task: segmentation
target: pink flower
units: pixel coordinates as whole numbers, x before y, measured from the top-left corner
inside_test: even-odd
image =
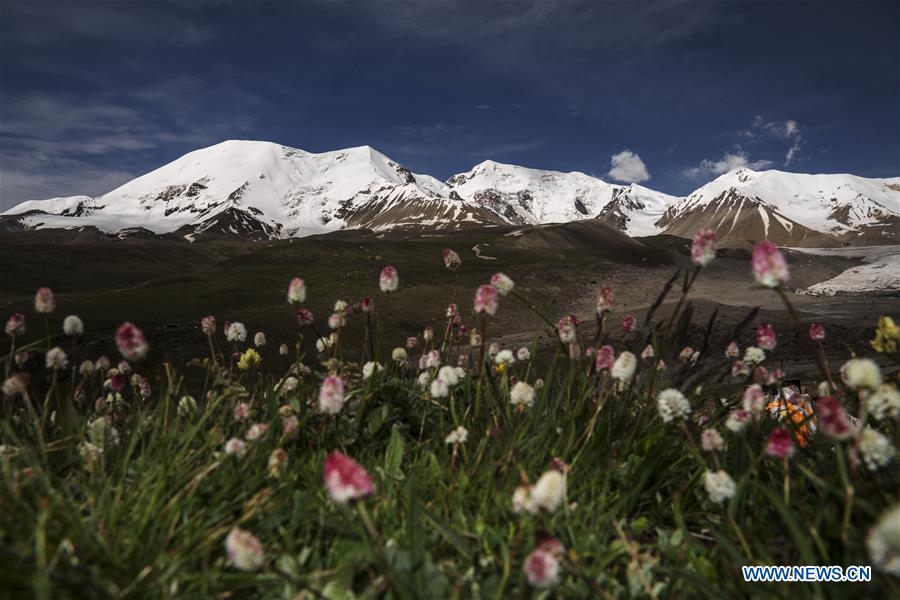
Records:
[[[306,289],[304,280],[295,276],[289,283],[287,295],[287,300],[289,304],[302,304],[306,299]]]
[[[558,582],[559,576],[559,562],[556,554],[549,549],[540,546],[526,556],[523,568],[527,581],[531,586],[539,588],[549,588],[554,586]]]
[[[614,304],[614,294],[611,286],[603,286],[599,288],[596,301],[596,312],[599,317],[605,312],[611,310]]]
[[[852,426],[846,413],[840,403],[835,397],[829,396],[820,397],[814,404],[814,408],[817,418],[817,426],[827,436],[840,440],[849,438],[852,433]]]
[[[423,339],[427,342],[432,341],[434,336],[434,332],[433,328],[429,326],[430,327],[425,327],[423,331]]]
[[[737,358],[740,354],[740,348],[736,341],[731,341],[727,347],[724,355],[728,358]]]
[[[786,283],[789,279],[789,269],[782,253],[770,241],[764,241],[757,244],[754,248],[752,256],[752,271],[757,282],[766,287],[775,288]]]
[[[716,255],[716,234],[712,229],[704,228],[696,232],[693,237],[691,252],[691,258],[694,264],[702,267],[707,265],[713,261]]]
[[[201,329],[204,334],[208,336],[214,335],[216,328],[216,320],[214,316],[206,316],[201,319]]]
[[[575,341],[577,332],[576,330],[577,322],[577,317],[574,315],[564,315],[558,322],[557,328],[560,341],[564,344],[569,344]]]
[[[383,293],[390,293],[396,291],[399,285],[399,278],[397,270],[392,266],[385,266],[380,275],[380,288]]]
[[[612,346],[608,345],[605,345],[596,351],[595,367],[598,372],[604,369],[610,370],[615,362],[615,352]]]
[[[368,313],[373,312],[375,308],[373,299],[369,297],[364,297],[361,302],[361,308],[362,312],[366,312]]]
[[[745,376],[749,375],[749,368],[745,362],[739,360],[732,363],[731,373],[731,377],[735,378],[739,376]]]
[[[418,344],[418,339],[414,336],[410,336],[409,338],[408,336],[406,343],[406,347],[408,350],[412,350],[416,348]]]
[[[653,350],[653,345],[647,344],[644,348],[643,352],[641,352],[641,358],[652,358],[657,355],[655,350]]]
[[[624,333],[630,333],[634,331],[636,323],[636,319],[634,315],[628,315],[623,318],[622,327]]]
[[[343,380],[339,377],[334,375],[328,375],[324,380],[320,387],[318,397],[318,402],[320,411],[327,414],[336,414],[342,410],[345,401]]]
[[[445,248],[442,252],[442,257],[446,268],[453,270],[460,266],[461,260],[458,254],[453,250],[449,248]]]
[[[236,568],[243,571],[256,571],[263,565],[265,558],[264,550],[261,541],[250,532],[234,527],[229,533],[225,542],[226,551],[230,564]]]
[[[792,457],[795,450],[790,432],[786,429],[782,427],[778,427],[772,431],[769,438],[766,451],[769,456],[780,459]]]
[[[129,322],[125,322],[117,329],[115,337],[117,348],[125,359],[131,361],[141,360],[145,357],[148,351],[149,347],[145,337],[141,330],[133,324]]]
[[[456,317],[458,314],[458,306],[454,303],[448,304],[446,315],[448,319]]]
[[[233,412],[233,417],[236,422],[241,422],[245,420],[249,417],[251,409],[249,404],[244,402],[240,402],[234,405]]]
[[[24,335],[26,330],[25,325],[25,316],[21,313],[13,313],[8,319],[5,326],[5,333],[9,336],[16,337]]]
[[[762,324],[757,327],[756,332],[757,346],[768,351],[774,350],[777,344],[776,334],[774,328],[769,324]]]
[[[809,330],[809,335],[811,340],[816,341],[821,341],[825,340],[826,335],[824,326],[820,323],[811,323]]]
[[[573,359],[580,358],[582,354],[582,348],[580,344],[574,341],[568,344],[569,357]]]
[[[720,451],[724,449],[724,441],[721,435],[716,429],[708,428],[701,433],[701,446],[706,452]]]
[[[491,316],[495,315],[498,307],[498,290],[492,285],[485,285],[479,287],[476,292],[474,304],[474,313],[483,313]]]
[[[42,313],[46,314],[51,313],[55,310],[55,301],[53,293],[50,288],[42,287],[37,290],[34,300],[34,309],[36,313]]]
[[[374,489],[371,478],[367,470],[351,458],[335,450],[325,458],[323,473],[325,485],[332,499],[338,503],[342,503],[367,497],[373,493]]]
[[[312,324],[314,320],[314,314],[309,310],[304,308],[300,308],[296,313],[296,315],[299,325],[303,326]]]
[[[751,414],[756,420],[762,415],[765,404],[765,397],[761,386],[757,384],[753,384],[746,388],[743,395],[743,409]]]
[[[290,440],[296,438],[299,431],[299,422],[297,417],[293,415],[282,418],[282,431],[284,438]]]
[[[679,359],[684,362],[690,360],[694,354],[693,348],[689,346],[685,346],[679,353]]]

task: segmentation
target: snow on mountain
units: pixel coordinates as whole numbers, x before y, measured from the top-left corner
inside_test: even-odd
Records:
[[[95,199],[81,196],[23,203],[3,214],[23,215],[19,220],[23,227],[73,227],[91,225],[108,232],[127,227],[144,227],[159,234],[184,229],[191,237],[207,231],[255,237],[295,236],[327,232],[349,226],[358,227],[373,224],[376,207],[385,211],[402,203],[404,209],[402,222],[379,222],[380,228],[414,225],[420,221],[437,228],[456,227],[467,223],[502,222],[496,215],[478,207],[449,199],[449,188],[433,177],[414,173],[368,146],[315,154],[268,142],[231,140],[189,153],[174,161]]]
[[[803,249],[796,249],[802,252],[822,256],[839,256],[845,258],[854,258],[860,260],[862,264],[845,270],[833,278],[813,285],[797,292],[805,294],[819,296],[831,296],[843,293],[865,293],[883,295],[900,295],[900,246],[871,246],[864,248]]]

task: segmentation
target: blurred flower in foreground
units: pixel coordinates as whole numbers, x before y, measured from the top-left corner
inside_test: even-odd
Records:
[[[37,290],[34,300],[34,309],[36,313],[41,313],[45,314],[52,313],[55,309],[55,300],[54,295],[50,288],[42,287]]]
[[[866,542],[869,555],[873,563],[878,569],[900,578],[900,503],[884,512],[873,528],[869,531]]]
[[[380,275],[380,288],[382,292],[389,293],[396,291],[399,285],[399,276],[397,270],[392,266],[385,266]]]
[[[736,491],[736,486],[732,478],[723,469],[715,472],[707,471],[704,476],[704,486],[712,502],[720,504],[725,500],[733,497]]]
[[[474,313],[483,313],[491,316],[495,315],[498,307],[498,289],[492,285],[481,285],[476,292],[474,304]]]
[[[256,571],[263,565],[264,559],[264,551],[261,542],[250,532],[234,527],[229,533],[225,542],[226,551],[230,564],[236,568],[243,571]]]
[[[782,254],[775,245],[768,241],[762,241],[755,246],[752,255],[752,271],[757,282],[766,287],[775,288],[786,283],[789,279],[789,272],[787,264]]]
[[[366,469],[351,458],[339,452],[335,451],[328,455],[325,460],[323,471],[324,482],[330,496],[335,502],[342,503],[367,497],[373,493],[374,489],[370,476]]]
[[[706,266],[714,260],[716,255],[716,234],[712,229],[704,228],[697,231],[693,237],[691,252],[691,258],[693,263],[699,266]]]
[[[343,408],[344,402],[344,388],[343,381],[340,377],[333,375],[328,375],[324,380],[320,387],[318,398],[318,402],[320,411],[327,414],[337,414]]]

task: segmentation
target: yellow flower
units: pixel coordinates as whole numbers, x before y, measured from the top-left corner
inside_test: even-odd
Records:
[[[900,352],[900,327],[897,326],[891,317],[887,316],[881,316],[879,321],[875,339],[871,341],[872,348],[881,353],[895,353]]]
[[[243,353],[238,363],[238,368],[243,371],[248,371],[260,364],[261,360],[260,354],[254,349],[250,348]]]

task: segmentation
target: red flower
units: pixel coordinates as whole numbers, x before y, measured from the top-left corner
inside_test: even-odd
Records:
[[[335,502],[342,503],[367,497],[373,493],[374,489],[370,475],[365,468],[351,458],[339,452],[335,451],[328,455],[325,460],[323,472],[325,485],[330,495]]]
[[[835,397],[829,396],[824,396],[817,400],[814,407],[817,417],[817,424],[820,430],[827,436],[837,439],[846,439],[850,437],[852,433],[852,426],[846,413],[840,403]]]
[[[124,358],[130,361],[141,360],[146,356],[149,346],[143,333],[133,324],[129,322],[124,322],[118,329],[115,336],[116,342],[118,349]]]
[[[775,458],[790,458],[794,453],[794,447],[790,432],[782,426],[772,431],[767,444],[767,454]]]

